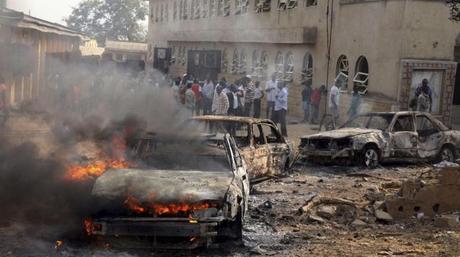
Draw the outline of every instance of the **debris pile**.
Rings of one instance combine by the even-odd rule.
[[[384,204],[382,205],[382,209],[387,211],[394,219],[404,219],[412,217],[422,218],[423,217],[435,217],[438,215],[460,211],[460,201],[457,200],[460,193],[460,167],[447,167],[439,169],[433,169],[427,172],[423,173],[418,178],[406,181],[402,185],[400,190],[396,195],[387,197]],[[447,224],[452,220],[444,219]]]

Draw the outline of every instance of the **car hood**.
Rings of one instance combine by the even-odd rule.
[[[198,202],[208,200],[214,200],[219,201],[223,200],[228,189],[233,180],[233,174],[229,171],[212,172],[204,171],[187,171],[165,170],[118,169],[114,169],[106,172],[100,177],[96,181],[92,191],[92,195],[98,198],[103,198],[107,200],[112,200],[129,195],[133,196],[142,201],[169,202]]]
[[[340,129],[329,131],[318,133],[313,135],[301,137],[304,139],[330,138],[337,139],[351,137],[365,134],[374,133],[381,133],[381,130],[370,129],[352,128],[344,128]]]

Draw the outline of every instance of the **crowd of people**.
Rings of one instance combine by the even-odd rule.
[[[277,80],[274,74],[270,80],[266,82],[265,88],[262,88],[260,81],[255,81],[248,75],[241,78],[233,83],[229,83],[224,77],[216,83],[209,79],[201,83],[190,75],[186,74],[182,77],[178,77],[173,83],[173,94],[177,105],[185,107],[190,115],[209,115],[240,116],[261,118],[262,110],[262,102],[265,97],[267,104],[266,117],[272,120],[280,125],[282,134],[287,137],[286,116],[288,108],[288,91],[285,83]]]

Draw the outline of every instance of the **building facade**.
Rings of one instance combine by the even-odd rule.
[[[8,90],[7,98],[10,105],[14,107],[19,105],[24,101],[40,99],[46,101],[46,95],[48,88],[47,80],[53,73],[53,68],[56,65],[50,65],[58,60],[61,62],[68,62],[75,56],[79,56],[79,46],[83,36],[80,34],[64,26],[46,21],[6,8],[0,8],[0,75],[5,79]]]
[[[187,54],[192,50],[220,50],[220,65],[219,78],[224,77],[231,81],[247,74],[260,81],[266,81],[274,72],[280,80],[289,81],[289,115],[300,116],[302,112],[301,98],[302,82],[311,83],[313,87],[338,83],[342,88],[341,106],[342,116],[346,116],[353,88],[357,87],[363,96],[362,111],[376,111],[407,110],[416,88],[424,78],[429,79],[433,92],[433,113],[447,123],[460,114],[455,114],[455,105],[460,105],[460,81],[456,79],[457,64],[460,60],[460,49],[460,25],[449,20],[449,11],[443,1],[421,0],[253,0],[150,0],[149,39],[149,57],[158,48],[170,48],[172,53],[172,64],[168,71],[173,75],[179,75],[187,72],[190,62],[195,61]],[[153,60],[149,59],[148,67],[152,66]],[[327,109],[325,100],[323,110]]]

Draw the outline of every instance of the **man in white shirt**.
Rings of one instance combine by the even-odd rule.
[[[206,79],[204,85],[202,89],[203,99],[203,115],[208,115],[212,114],[212,105],[214,94],[215,89],[214,87],[214,83],[210,80]]]
[[[284,82],[279,82],[278,85],[278,90],[276,91],[275,100],[275,104],[274,108],[276,120],[275,122],[280,124],[281,126],[281,130],[283,137],[287,137],[286,116],[288,108],[288,91],[286,87]]]
[[[329,96],[329,108],[330,112],[333,116],[335,122],[337,122],[339,118],[339,114],[340,96],[340,91],[336,84],[334,82],[334,84],[331,88]]]
[[[273,74],[271,80],[267,81],[266,84],[265,90],[267,97],[267,109],[266,114],[268,119],[274,119],[274,111],[275,99],[277,88],[278,82],[276,79],[276,74]]]

